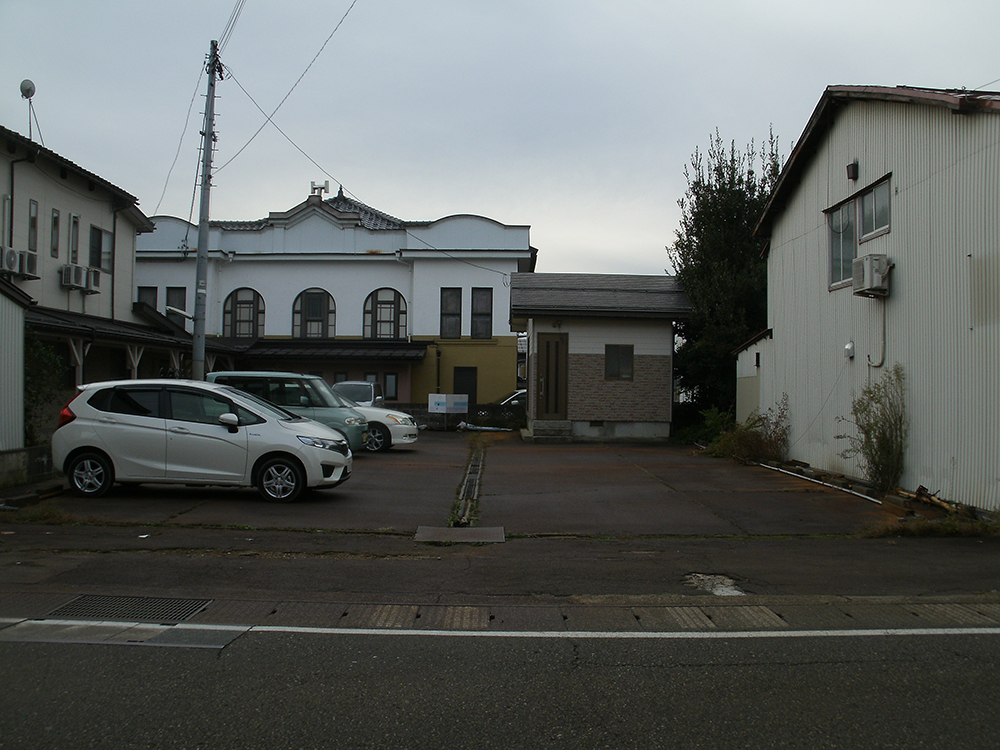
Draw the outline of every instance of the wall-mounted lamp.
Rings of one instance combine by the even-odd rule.
[[[844,354],[845,358],[849,359],[853,359],[855,355],[855,345],[853,341],[849,341],[846,345],[844,349]]]
[[[857,181],[859,177],[859,164],[857,160],[856,160],[846,166],[848,180]]]

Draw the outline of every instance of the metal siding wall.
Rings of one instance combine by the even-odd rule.
[[[24,403],[23,376],[24,358],[23,354],[24,328],[24,312],[21,307],[4,295],[0,294],[0,341],[4,355],[0,363],[3,387],[0,391],[0,450],[10,450],[24,447]]]
[[[1000,115],[958,116],[943,108],[881,103],[853,103],[842,113],[802,177],[799,190],[774,228],[769,265],[769,324],[774,330],[775,371],[772,378],[762,373],[761,409],[789,394],[792,456],[814,465],[855,475],[862,473],[858,462],[838,457],[847,444],[833,438],[846,428],[835,419],[850,414],[852,395],[900,362],[906,375],[910,436],[903,485],[912,489],[922,485],[946,498],[990,510],[1000,510],[1000,186]],[[895,264],[886,302],[853,296],[850,289],[827,291],[827,234],[822,211],[892,171],[891,233],[859,245],[859,255],[885,252]],[[869,368],[866,358],[881,358],[883,304],[886,317],[885,367]],[[846,179],[846,165],[857,158],[861,176],[855,184]],[[857,355],[852,362],[843,358],[843,346],[853,339]]]

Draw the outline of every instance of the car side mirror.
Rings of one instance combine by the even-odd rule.
[[[239,417],[233,413],[225,413],[220,415],[218,420],[220,424],[227,427],[230,433],[238,433]]]
[[[378,396],[374,398],[372,406],[382,406],[384,403],[384,399],[382,396]]]
[[[300,406],[305,407],[310,406],[310,400],[308,396],[302,395],[299,400]]]

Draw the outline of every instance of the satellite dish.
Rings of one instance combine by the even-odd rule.
[[[23,98],[30,100],[34,95],[36,90],[33,82],[29,79],[26,79],[20,83],[20,91]]]

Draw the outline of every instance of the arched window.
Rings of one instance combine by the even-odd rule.
[[[265,311],[263,298],[254,290],[249,288],[240,288],[233,291],[225,300],[223,314],[223,337],[256,338],[262,336],[264,331],[264,319]]]
[[[310,288],[299,294],[295,300],[293,308],[292,337],[297,338],[333,338],[335,334],[336,311],[333,297],[323,289],[315,288]]]
[[[365,301],[364,314],[364,339],[402,339],[406,337],[407,327],[407,317],[405,300],[399,292],[390,288],[382,288],[371,293]]]

